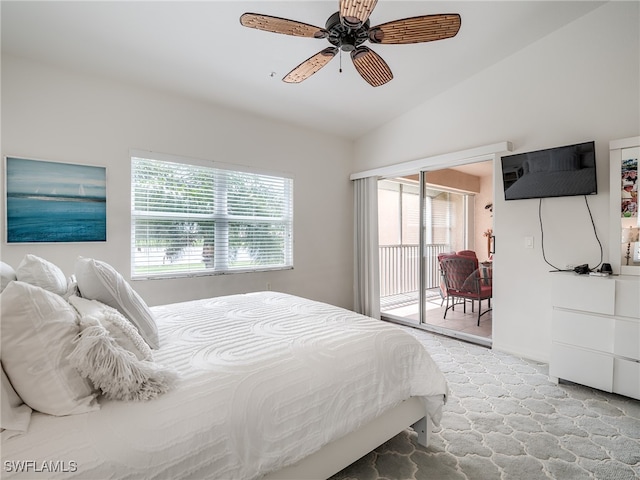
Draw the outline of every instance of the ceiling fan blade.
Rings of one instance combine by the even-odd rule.
[[[374,87],[380,86],[388,82],[393,79],[393,75],[389,67],[383,59],[375,52],[364,46],[360,46],[351,52],[351,57],[355,67],[358,72],[368,83]]]
[[[325,29],[304,23],[282,18],[253,13],[244,13],[240,18],[240,22],[243,26],[276,33],[302,37],[319,38],[326,38],[328,33]]]
[[[305,80],[314,74],[323,67],[331,60],[332,60],[338,51],[338,47],[327,47],[303,62],[288,73],[283,79],[284,82],[289,83],[299,83]]]
[[[405,44],[426,42],[445,39],[453,37],[458,33],[461,25],[461,18],[459,14],[439,14],[437,15],[430,15],[413,17],[389,22],[370,28],[369,33],[369,39],[372,43],[391,44]]]
[[[377,4],[377,0],[340,0],[340,17],[344,25],[351,28],[356,28],[364,24],[367,20]]]

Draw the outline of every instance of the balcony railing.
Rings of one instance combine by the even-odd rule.
[[[379,247],[380,281],[380,296],[382,297],[413,292],[417,292],[419,288],[419,260],[420,252],[419,245],[384,245]],[[437,255],[452,250],[449,244],[426,244],[425,249],[425,289],[436,288],[440,285],[440,278]]]

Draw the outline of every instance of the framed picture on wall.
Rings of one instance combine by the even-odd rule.
[[[21,158],[8,156],[5,159],[6,225],[6,243],[101,242],[106,241],[106,167]]]
[[[630,148],[622,150],[621,175],[621,213],[622,217],[638,217],[638,148]]]

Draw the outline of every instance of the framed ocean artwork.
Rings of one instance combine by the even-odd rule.
[[[7,156],[5,160],[6,224],[7,243],[101,242],[106,241],[106,167],[30,159]]]

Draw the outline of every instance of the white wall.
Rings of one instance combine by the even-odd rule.
[[[609,195],[608,144],[610,140],[638,135],[640,131],[640,19],[638,2],[610,2],[523,50],[363,137],[356,144],[354,172],[502,141],[512,141],[516,153],[586,141],[595,140],[599,195],[588,198],[604,250],[604,262],[608,256]],[[548,362],[550,351],[550,268],[542,258],[537,200],[504,201],[500,175],[496,172],[495,179],[494,220],[497,252],[495,259],[494,281],[493,348]],[[599,248],[595,239],[583,197],[547,199],[543,201],[544,238],[546,257],[557,266],[586,263],[595,266],[599,261]],[[524,236],[534,236],[534,249],[524,249]]]
[[[183,280],[133,281],[132,286],[152,305],[239,292],[263,290],[269,281],[271,288],[351,308],[353,295],[352,278],[352,186],[349,180],[353,146],[351,142],[278,122],[157,92],[49,68],[20,59],[2,56],[2,155],[107,166],[107,243],[7,245],[2,221],[2,260],[16,267],[26,253],[34,253],[57,264],[68,274],[72,273],[75,258],[79,255],[97,258],[109,263],[130,279],[130,149],[140,149],[292,173],[294,177],[294,269],[278,272],[201,277]]]

